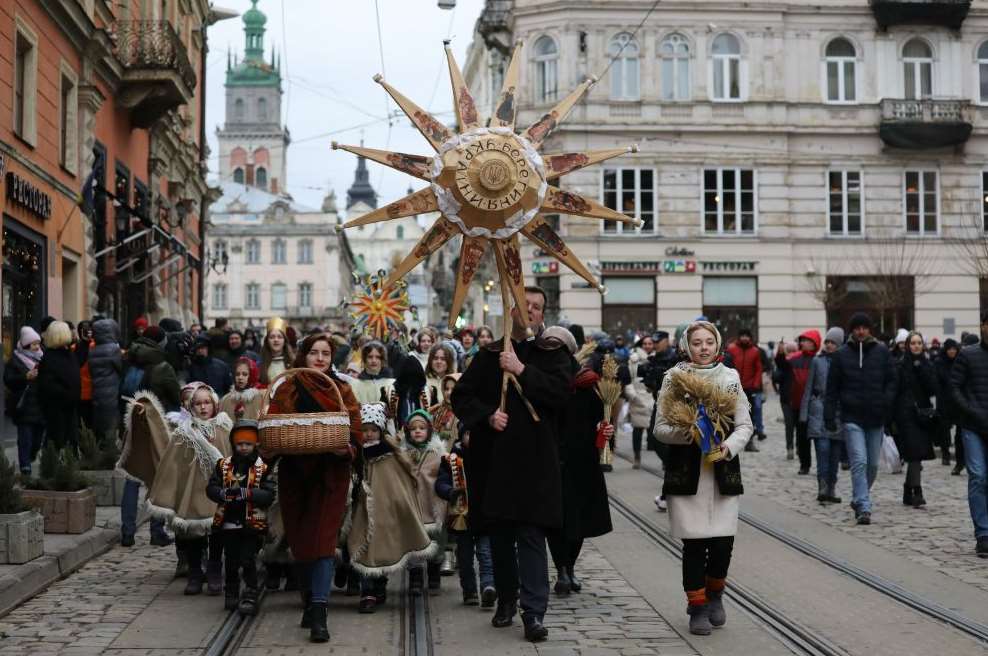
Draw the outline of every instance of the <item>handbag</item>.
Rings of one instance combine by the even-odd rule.
[[[936,422],[938,418],[938,410],[934,407],[921,407],[914,403],[915,412],[918,422],[923,425],[930,425]]]

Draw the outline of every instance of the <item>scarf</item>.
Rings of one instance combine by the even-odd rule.
[[[722,346],[722,338],[718,330],[714,324],[704,320],[698,320],[690,323],[682,333],[678,343],[680,351],[692,360],[691,353],[689,347],[689,337],[694,328],[702,328],[708,330],[715,336],[716,344],[716,352],[720,354]],[[697,368],[712,368],[714,364],[708,365],[698,365],[694,364],[690,366]]]
[[[573,390],[582,389],[586,389],[594,386],[600,378],[600,376],[590,368],[584,367],[575,376],[571,387]]]
[[[38,366],[43,356],[43,351],[33,351],[17,346],[14,352],[18,359],[27,369],[27,371],[32,371]]]

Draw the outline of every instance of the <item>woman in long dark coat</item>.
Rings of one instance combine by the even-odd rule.
[[[70,349],[73,339],[71,330],[66,322],[53,321],[43,334],[45,352],[38,368],[37,382],[39,399],[44,407],[58,410],[45,412],[46,426],[46,440],[51,440],[59,450],[67,445],[74,450],[78,449],[79,429],[79,407],[81,399],[81,383],[79,367],[75,355]]]
[[[348,384],[337,378],[331,366],[335,349],[331,335],[323,333],[308,336],[300,343],[294,366],[303,370],[290,379],[280,381],[272,394],[269,412],[297,414],[340,411],[339,402],[326,379],[305,370],[316,370],[331,377],[340,391],[350,422],[350,444],[339,451],[315,455],[285,455],[280,458],[278,480],[283,524],[292,555],[305,571],[300,581],[306,606],[301,625],[310,629],[310,641],[326,642],[330,639],[327,627],[327,605],[334,571],[337,540],[346,515],[353,461],[362,442],[360,408]]]
[[[576,361],[572,359],[572,367],[574,371],[573,392],[565,409],[560,418],[559,435],[559,452],[562,487],[563,524],[560,530],[549,533],[548,544],[558,574],[554,589],[557,595],[567,595],[571,592],[580,592],[582,586],[573,571],[585,540],[608,533],[612,530],[605,476],[600,466],[597,442],[598,430],[607,440],[613,435],[614,427],[605,421],[603,403],[595,387],[601,375],[589,367],[580,368]]]
[[[935,370],[925,352],[924,340],[920,333],[913,331],[907,336],[905,353],[898,363],[898,385],[894,408],[894,417],[897,428],[900,456],[907,465],[903,496],[903,504],[919,508],[927,504],[923,496],[921,481],[922,461],[934,459],[933,438],[937,429],[937,420],[932,414],[934,408],[931,398],[936,398],[938,387]]]

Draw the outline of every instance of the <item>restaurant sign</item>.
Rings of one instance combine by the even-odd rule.
[[[702,272],[706,273],[723,272],[753,272],[756,268],[757,262],[753,261],[704,261],[700,263]]]
[[[12,171],[8,171],[6,175],[6,200],[20,206],[39,217],[43,219],[50,219],[52,212],[52,197]]]

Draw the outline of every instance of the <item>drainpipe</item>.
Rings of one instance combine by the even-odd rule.
[[[207,36],[207,20],[203,20],[201,27],[203,42],[200,55],[200,77],[199,81],[200,91],[200,128],[199,161],[197,165],[200,169],[199,174],[204,175],[201,170],[202,163],[206,156],[207,141],[206,136],[206,82],[205,78],[208,47]],[[205,239],[208,201],[208,186],[207,191],[200,197],[199,213],[200,269],[199,268],[197,318],[201,325],[204,321],[203,302],[205,290],[204,276],[205,254],[206,243]]]

